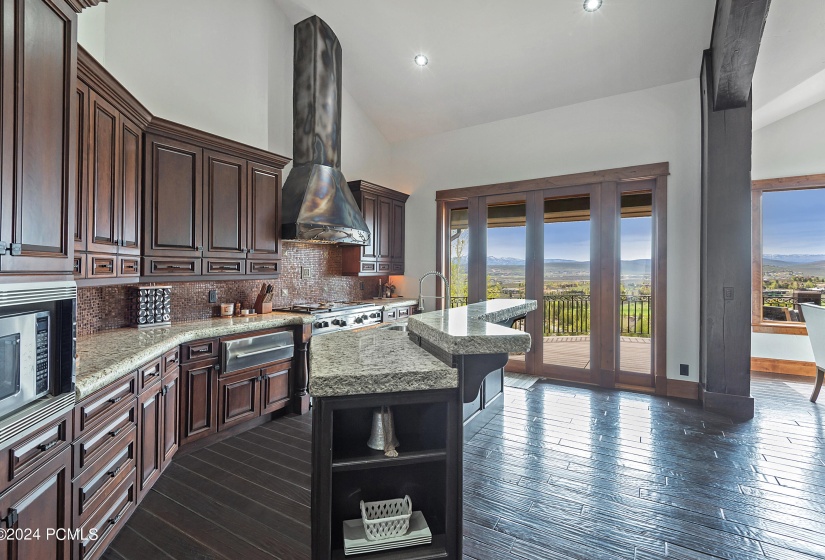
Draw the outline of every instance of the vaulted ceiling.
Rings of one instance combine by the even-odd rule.
[[[601,10],[587,14],[582,8],[582,0],[418,0],[414,2],[392,2],[384,0],[274,0],[294,23],[315,13],[327,22],[338,35],[344,51],[344,86],[391,143],[698,77],[703,49],[709,47],[715,0],[605,0]],[[428,55],[430,63],[422,69],[412,62],[417,53]]]

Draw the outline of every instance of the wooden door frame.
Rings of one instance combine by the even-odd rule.
[[[618,279],[618,263],[616,256],[620,218],[620,194],[628,192],[649,190],[652,194],[653,250],[651,265],[651,282],[653,289],[651,335],[652,339],[651,372],[640,385],[654,387],[657,394],[667,394],[666,327],[667,281],[667,180],[670,165],[666,162],[645,165],[437,191],[437,243],[436,252],[437,270],[449,276],[449,251],[445,244],[449,237],[449,216],[451,209],[468,208],[468,224],[480,223],[486,226],[486,200],[504,201],[511,197],[519,197],[527,202],[527,259],[543,259],[544,240],[543,235],[543,200],[549,195],[553,197],[574,196],[589,191],[591,198],[591,272],[597,255],[601,255],[600,267],[613,267],[613,278]],[[583,380],[580,369],[556,366],[548,373],[543,362],[543,344],[535,345],[524,361],[527,369],[561,379],[610,387],[633,384],[639,375],[620,371],[618,348],[620,334],[617,329],[613,345],[591,335],[591,373],[588,381]],[[598,316],[602,322],[610,321],[613,329],[618,324],[617,309],[608,317],[602,317],[601,307],[605,298],[618,293],[618,283],[611,287],[601,285],[600,276],[591,274],[591,316]],[[470,231],[470,258],[478,269],[478,262],[487,262],[478,256],[486,251],[486,228],[468,226]],[[525,279],[528,299],[544,300],[538,289],[543,286],[543,267],[536,267]],[[528,333],[540,332],[541,320],[537,313],[528,314],[527,325]],[[599,214],[604,210],[605,194],[615,201],[615,212],[609,221]],[[600,246],[602,235],[614,241],[613,251],[606,251]],[[482,276],[486,287],[486,266]],[[468,277],[473,269],[471,264],[468,269]],[[440,285],[436,294],[441,295]],[[607,233],[612,228],[613,236]]]

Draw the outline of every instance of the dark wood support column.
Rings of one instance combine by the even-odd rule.
[[[308,366],[308,347],[311,335],[311,325],[303,325],[302,329],[296,329],[295,343],[297,352],[296,366],[292,407],[293,413],[301,415],[309,412],[310,404],[310,397],[308,393],[308,379],[309,375]]]
[[[751,175],[751,105],[749,99],[744,107],[714,111],[712,90],[713,80],[712,57],[710,51],[705,52],[701,78],[703,123],[702,154],[701,292],[700,303],[700,396],[705,407],[727,415],[742,418],[753,418],[754,403],[750,393],[751,312]]]

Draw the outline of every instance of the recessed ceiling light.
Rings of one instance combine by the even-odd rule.
[[[585,0],[583,6],[584,10],[588,12],[594,12],[598,10],[602,5],[602,0]]]
[[[422,67],[426,66],[428,63],[428,59],[425,55],[421,54],[419,54],[415,56],[414,61],[416,64]]]

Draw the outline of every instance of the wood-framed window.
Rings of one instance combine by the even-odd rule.
[[[779,334],[807,334],[799,304],[806,303],[825,304],[825,258],[819,259],[825,252],[825,230],[822,226],[825,209],[825,174],[757,180],[752,182],[752,332]]]

